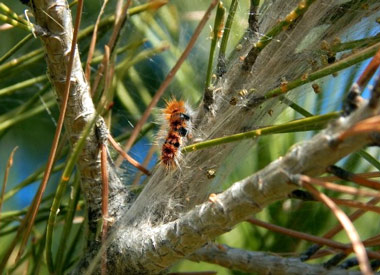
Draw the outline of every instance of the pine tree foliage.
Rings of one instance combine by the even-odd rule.
[[[80,27],[80,15],[85,16],[81,0],[71,6],[64,0],[32,0],[27,3],[32,20],[16,13],[0,2],[0,20],[5,22],[1,31],[16,32],[18,28],[31,33],[0,57],[1,95],[17,102],[0,114],[0,129],[3,138],[20,123],[35,123],[34,117],[57,104],[58,131],[64,122],[64,133],[56,132],[48,163],[17,185],[6,188],[9,173],[19,164],[16,150],[9,157],[0,198],[0,207],[24,187],[38,180],[40,185],[32,203],[26,210],[14,211],[2,210],[0,217],[0,236],[7,236],[7,245],[1,249],[0,269],[4,272],[95,274],[164,274],[185,258],[194,262],[204,261],[241,272],[263,274],[354,274],[370,274],[378,268],[380,254],[376,251],[378,224],[363,227],[351,223],[367,212],[377,219],[380,184],[370,178],[380,176],[375,170],[380,168],[375,148],[379,143],[380,82],[376,72],[380,64],[379,14],[380,2],[373,0],[331,1],[319,0],[263,1],[251,0],[248,7],[241,1],[205,1],[195,28],[186,48],[179,46],[177,23],[187,16],[198,16],[185,10],[187,5],[160,0],[146,2],[118,1],[115,13],[102,8],[97,23]],[[157,132],[162,134],[160,146],[152,146],[148,155],[165,153],[162,148],[169,148],[176,158],[169,166],[159,161],[149,172],[145,169],[150,157],[142,165],[133,160],[136,140],[143,137],[153,143]],[[125,149],[128,162],[147,174],[141,181],[141,172],[132,167],[132,175],[123,175],[113,135],[119,132],[118,107],[135,123]],[[174,102],[165,92],[169,84],[186,103],[176,111],[171,108],[162,114],[161,125],[157,128],[151,114],[161,97]],[[159,55],[163,59],[148,64],[165,64],[170,71],[157,82],[152,68],[137,65]],[[223,241],[223,234],[235,228],[246,247],[231,247]],[[43,73],[30,79],[16,79],[23,68],[40,68]],[[39,88],[30,98],[17,101],[17,92],[37,83]],[[210,36],[210,51],[198,36],[207,24],[213,25]],[[33,38],[37,49],[16,55]],[[191,62],[206,49],[209,55],[208,62]],[[199,63],[203,67],[199,84],[194,81]],[[51,184],[58,184],[51,196],[43,193]],[[48,180],[50,172],[61,172],[59,179]],[[350,186],[330,183],[339,179],[351,182]],[[267,252],[293,252],[291,258]],[[264,233],[259,226],[285,235]],[[248,11],[244,19],[237,16],[245,7]],[[89,41],[92,34],[97,38],[94,49]],[[315,243],[309,250],[303,240]],[[333,178],[319,178],[326,173],[333,174]],[[247,226],[250,222],[249,236],[244,236]],[[355,260],[344,260],[352,252]],[[184,268],[201,268],[195,263]],[[166,37],[168,42],[158,41],[157,37]],[[370,201],[363,200],[363,196],[373,197]],[[323,86],[323,81],[336,85]],[[342,230],[341,237],[332,239]]]

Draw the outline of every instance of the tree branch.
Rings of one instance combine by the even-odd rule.
[[[66,78],[66,68],[68,68],[68,56],[70,51],[73,32],[72,29],[71,13],[66,0],[34,0],[33,5],[36,22],[40,28],[44,30],[45,35],[40,37],[45,48],[48,71],[49,78],[55,89],[59,102],[62,100]],[[77,142],[86,124],[90,122],[95,115],[95,109],[89,91],[89,86],[84,76],[78,52],[76,49],[70,81],[71,81],[69,98],[65,120],[65,127],[72,145]],[[96,222],[101,216],[101,181],[100,158],[97,138],[93,129],[87,139],[87,140],[78,162],[78,166],[81,176],[81,185],[82,191],[86,198],[88,209],[90,234],[96,234]],[[128,205],[126,202],[129,198],[126,190],[116,175],[112,168],[110,168],[110,215],[116,218],[121,213],[120,209]]]
[[[231,269],[260,275],[273,274],[283,275],[292,274],[322,274],[347,275],[362,274],[358,271],[350,271],[336,268],[334,269],[327,269],[320,265],[307,264],[301,261],[297,258],[287,258],[274,255],[275,254],[261,252],[247,251],[223,245],[208,244],[191,255],[187,258],[193,261],[203,261],[219,265]]]

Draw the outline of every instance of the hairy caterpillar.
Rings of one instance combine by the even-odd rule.
[[[166,107],[163,112],[167,124],[167,133],[162,145],[161,150],[161,163],[168,168],[178,166],[178,158],[180,155],[181,147],[184,142],[184,139],[191,137],[191,112],[190,108],[186,105],[184,101],[180,100],[173,99],[166,102]]]

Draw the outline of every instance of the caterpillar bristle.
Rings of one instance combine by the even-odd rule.
[[[162,146],[161,151],[161,163],[168,168],[175,168],[178,164],[178,158],[180,154],[182,143],[183,145],[183,139],[185,139],[189,136],[190,132],[190,127],[191,119],[189,110],[186,110],[186,103],[182,100],[177,100],[173,98],[172,100],[166,101],[166,108],[162,111],[169,125],[167,134]]]

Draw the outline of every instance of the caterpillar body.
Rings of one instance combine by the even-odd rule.
[[[165,167],[169,168],[173,168],[178,166],[178,159],[180,155],[181,147],[187,138],[191,137],[191,112],[190,107],[186,105],[184,101],[180,100],[173,99],[166,102],[166,107],[163,111],[164,116],[167,124],[167,133],[164,139],[161,149],[161,162]]]

